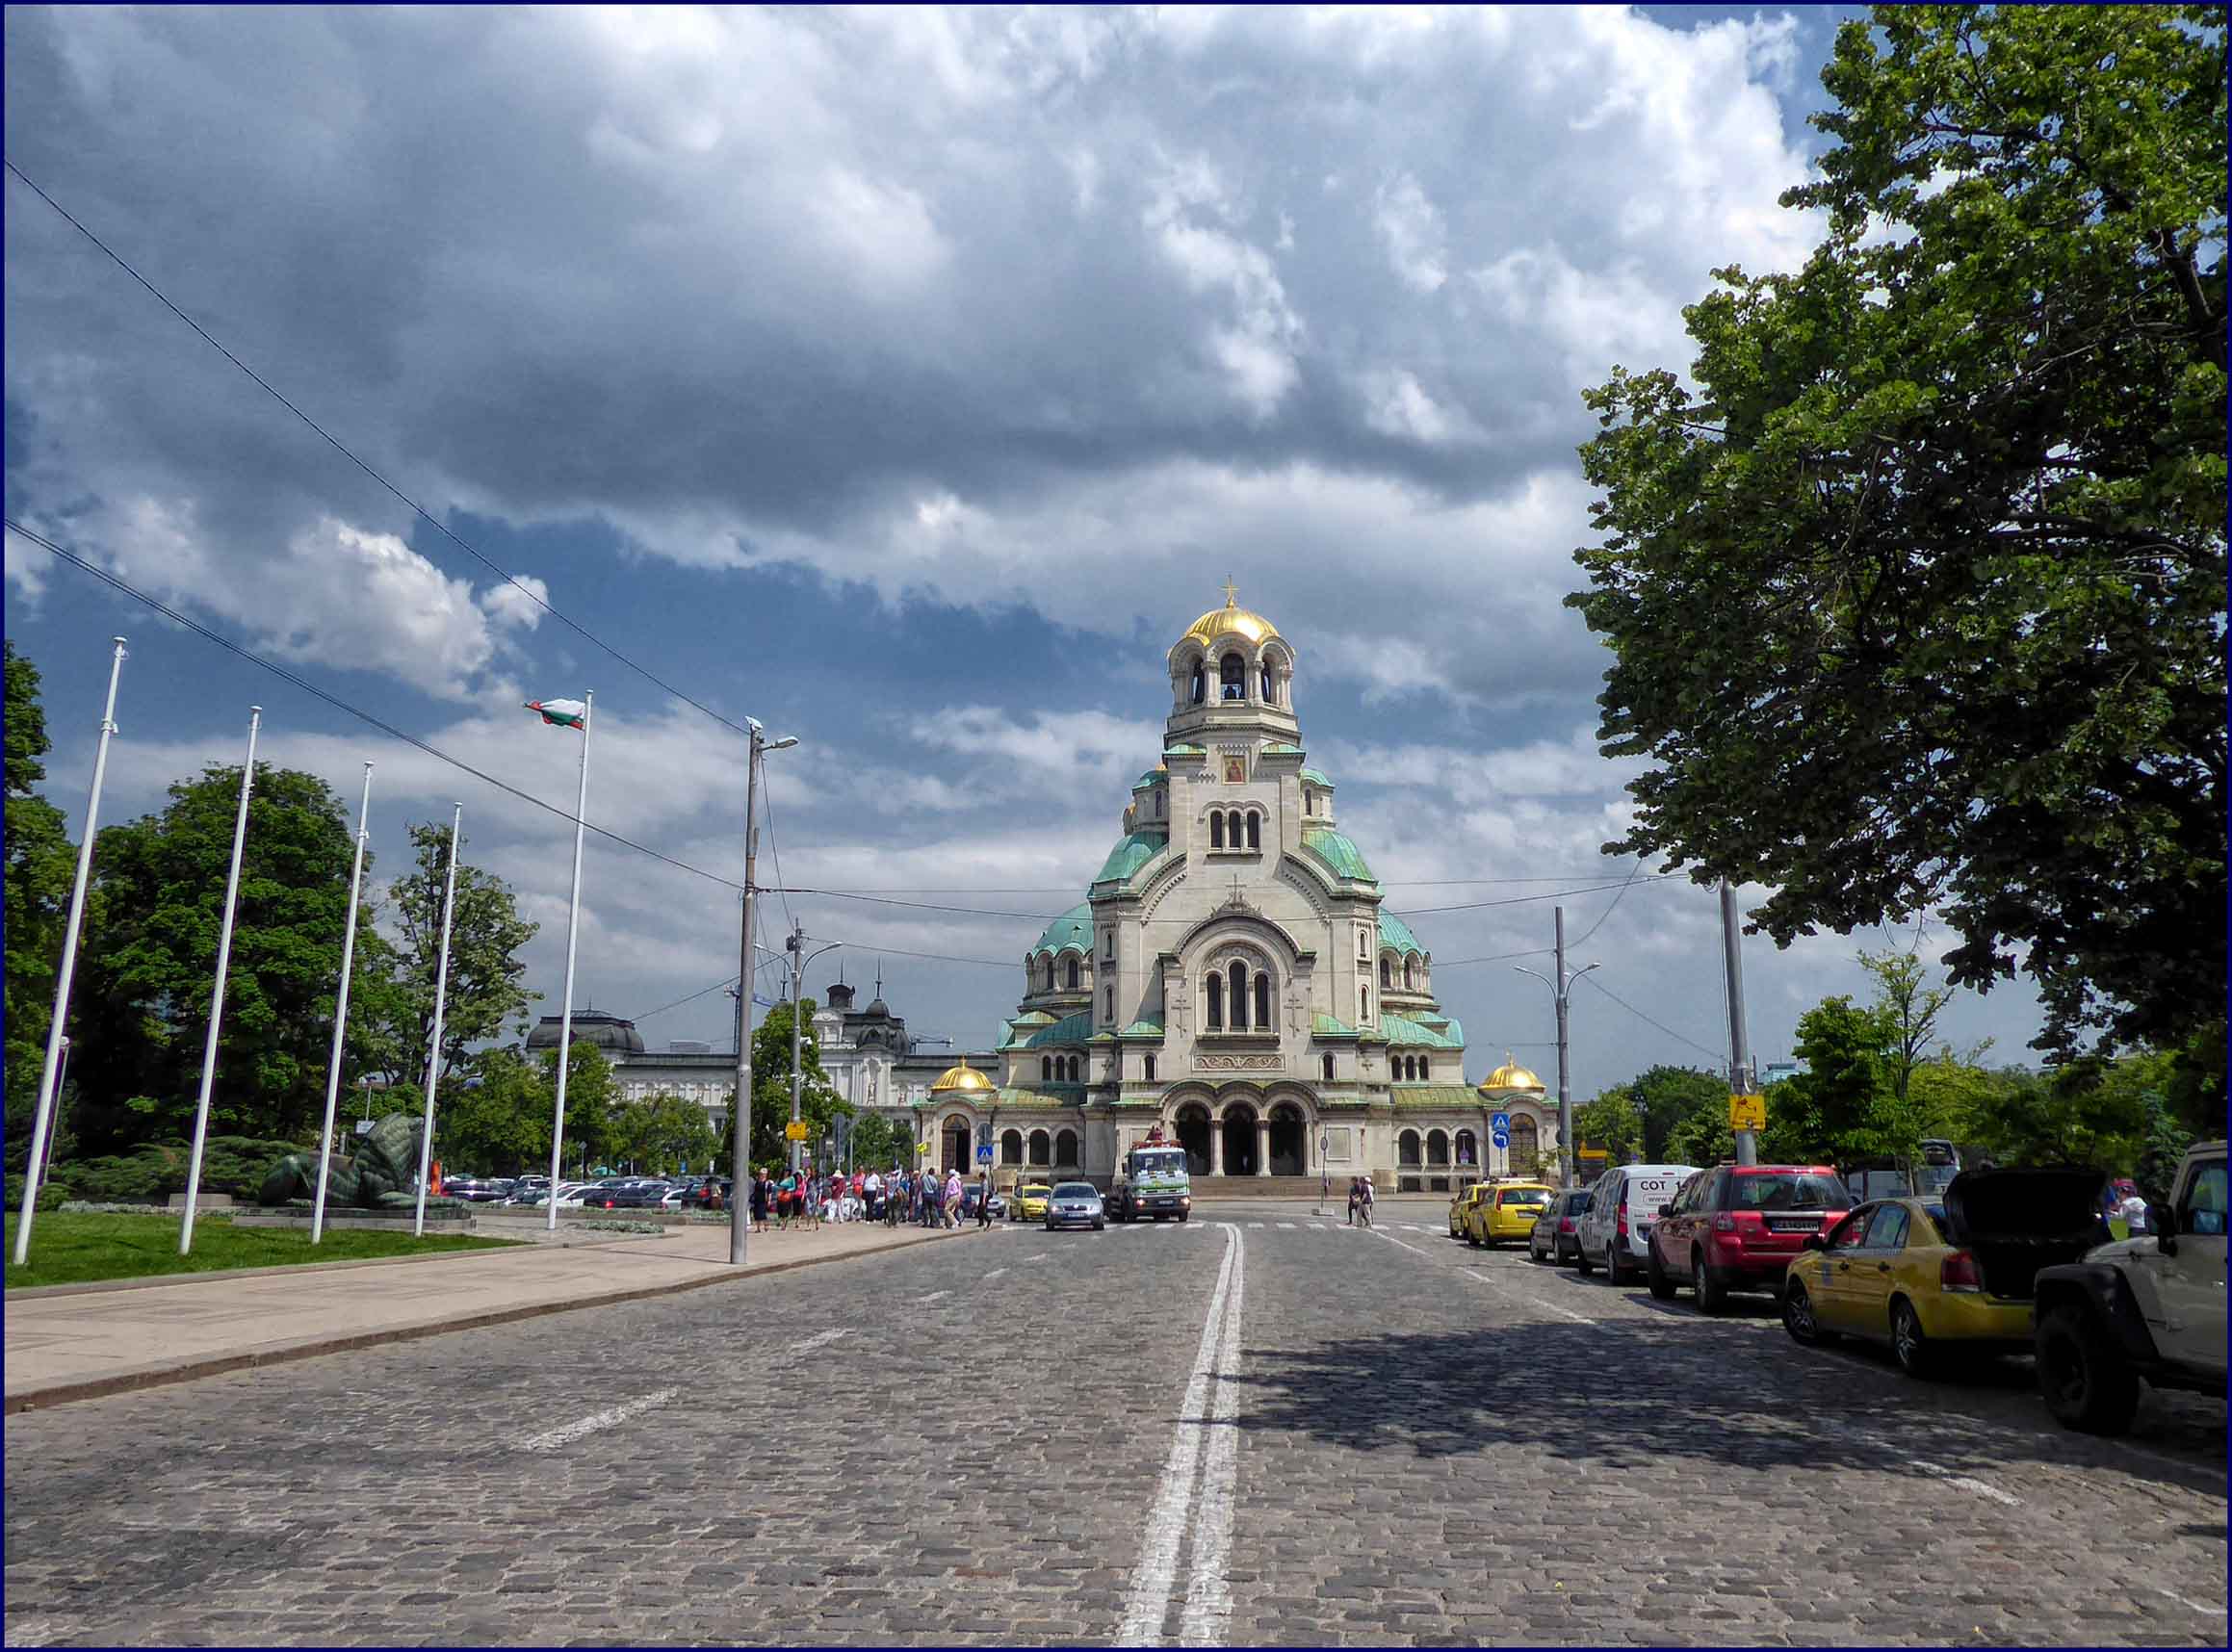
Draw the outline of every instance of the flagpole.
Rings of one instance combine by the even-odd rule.
[[[322,1242],[339,1083],[344,1052],[347,1013],[351,977],[361,879],[368,836],[369,799],[374,762],[364,762],[363,789],[350,883],[342,959],[338,985],[333,1034],[320,1147],[320,1163],[314,1203],[311,1241],[314,1246]]]
[[[593,712],[593,691],[585,691],[576,825],[561,1016],[561,1028],[557,1070],[552,1167],[547,1229],[555,1233],[558,1225],[558,1188],[570,1049],[578,921],[585,819],[585,803]]]
[[[221,1029],[222,1007],[234,927],[243,853],[252,787],[255,746],[260,726],[261,707],[251,707],[251,719],[229,868],[209,1023],[204,1052],[178,1253],[190,1254]]]
[[[25,1265],[37,1197],[49,1145],[49,1133],[59,1097],[61,1059],[65,1041],[65,1027],[108,751],[117,727],[114,717],[126,638],[114,636],[112,666],[60,962],[55,1001],[37,1102],[32,1141],[14,1243],[13,1260],[17,1266]]]
[[[433,1021],[428,1063],[414,1232],[415,1237],[423,1236],[438,1079],[457,867],[461,843],[462,802],[455,802],[448,870],[445,890]]]

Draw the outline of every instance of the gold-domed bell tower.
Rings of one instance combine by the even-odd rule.
[[[1299,733],[1292,697],[1296,654],[1268,618],[1237,605],[1235,585],[1228,579],[1223,607],[1209,609],[1191,625],[1167,655],[1174,699],[1166,729],[1166,749],[1195,744],[1210,753],[1242,738],[1257,752],[1264,744],[1298,743]]]

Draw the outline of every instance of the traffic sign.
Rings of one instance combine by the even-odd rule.
[[[1500,1129],[1492,1132],[1492,1145],[1499,1149],[1508,1149],[1510,1143],[1510,1138],[1506,1131]]]
[[[792,1141],[802,1142],[810,1139],[810,1126],[805,1121],[792,1121],[786,1126],[786,1138]]]
[[[919,1143],[917,1149],[918,1156],[930,1154],[932,1149],[930,1143]]]
[[[1499,1134],[1508,1132],[1510,1125],[1510,1115],[1504,1112],[1492,1113],[1490,1120],[1492,1132]]]
[[[1759,1094],[1731,1095],[1729,1101],[1729,1118],[1731,1130],[1757,1131],[1763,1129],[1766,1123],[1766,1106],[1764,1095]]]
[[[976,1163],[988,1165],[993,1162],[994,1153],[991,1145],[979,1145],[976,1150]]]

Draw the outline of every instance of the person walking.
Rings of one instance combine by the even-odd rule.
[[[1361,1178],[1352,1176],[1347,1193],[1346,1220],[1349,1226],[1355,1226],[1357,1223],[1361,1192]]]
[[[962,1185],[957,1169],[948,1172],[945,1192],[945,1226],[949,1230],[958,1228],[959,1225]]]
[[[1359,1209],[1363,1227],[1370,1228],[1372,1225],[1372,1210],[1374,1200],[1374,1195],[1371,1177],[1367,1173],[1362,1179],[1359,1200]]]
[[[993,1190],[990,1174],[986,1173],[979,1177],[977,1219],[977,1225],[980,1229],[988,1227],[991,1222]]]
[[[762,1170],[754,1173],[749,1189],[749,1217],[752,1232],[766,1233],[771,1186],[766,1172]]]

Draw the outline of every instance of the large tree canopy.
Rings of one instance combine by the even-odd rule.
[[[27,1157],[55,991],[64,920],[74,871],[74,850],[60,812],[36,790],[44,777],[43,759],[50,748],[39,695],[39,672],[8,642],[5,646],[5,867],[6,1162],[10,1169],[21,1169]]]
[[[541,995],[523,987],[526,966],[519,953],[540,926],[519,916],[514,893],[504,879],[463,861],[457,868],[443,1026],[445,1073],[464,1062],[468,1046],[499,1036],[506,1021]],[[447,823],[429,822],[411,825],[414,865],[387,892],[402,938],[390,990],[366,1002],[393,1039],[401,1077],[422,1080],[431,1037],[436,979],[440,962],[443,896],[449,870],[451,828]]]
[[[1779,942],[1935,908],[1957,931],[1952,979],[1980,990],[2022,968],[2038,981],[2050,1017],[2043,1046],[2070,1055],[2098,1028],[2111,1040],[2189,1045],[2220,1104],[2225,991],[2225,38],[2222,9],[1886,7],[1843,30],[1823,80],[1835,104],[1814,119],[1834,143],[1786,205],[1826,210],[1829,237],[1798,274],[1753,279],[1731,268],[1686,318],[1698,350],[1688,386],[1670,371],[1620,372],[1590,397],[1603,428],[1583,452],[1602,541],[1577,554],[1592,587],[1569,600],[1614,647],[1599,730],[1606,755],[1648,757],[1634,829],[1613,847],[1774,890],[1752,917]]]

